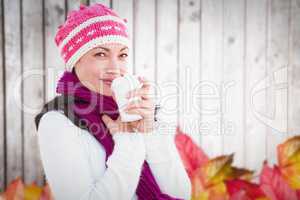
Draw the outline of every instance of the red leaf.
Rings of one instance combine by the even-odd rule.
[[[18,177],[10,183],[7,187],[6,191],[4,195],[4,199],[7,200],[23,200],[24,198],[24,185],[20,177]]]
[[[175,143],[185,167],[187,171],[190,178],[191,178],[193,171],[200,167],[201,166],[208,161],[208,157],[200,147],[196,145],[190,137],[186,134],[182,132],[178,126],[176,130]]]
[[[260,182],[262,191],[266,194],[266,196],[272,200],[297,200],[297,195],[295,191],[291,189],[287,182],[286,183],[282,176],[278,167],[276,166],[275,165],[273,169],[268,166],[266,161],[265,161],[260,177]]]
[[[238,179],[231,179],[233,180],[229,180],[225,181],[228,193],[229,193],[230,197],[234,197],[236,198],[242,196],[244,197],[242,198],[239,199],[245,199],[255,200],[256,198],[260,198],[265,197],[265,195],[258,184],[252,183],[244,180]]]

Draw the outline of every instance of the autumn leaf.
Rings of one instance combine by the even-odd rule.
[[[7,200],[23,200],[24,198],[24,186],[22,181],[20,177],[18,177],[14,180],[8,185],[6,190],[4,194],[4,199]]]
[[[282,167],[293,164],[297,162],[300,162],[300,136],[294,136],[283,143],[279,145],[278,144],[277,150],[278,162],[280,167]]]
[[[240,199],[246,199],[253,200],[266,198],[265,194],[263,192],[258,184],[252,183],[248,181],[239,179],[233,179],[231,180],[226,180],[225,183],[226,183],[227,191],[232,198],[237,199],[237,197],[240,197]]]
[[[24,200],[39,200],[42,192],[42,188],[38,186],[34,183],[33,183],[30,185],[25,186],[24,193]]]
[[[54,197],[52,192],[51,191],[50,187],[48,183],[47,182],[43,188],[42,194],[41,195],[40,200],[54,200]]]
[[[297,195],[295,191],[288,184],[283,178],[279,168],[275,165],[274,168],[269,167],[265,161],[260,176],[260,186],[262,190],[270,200],[297,200]]]
[[[209,187],[210,186],[218,183],[224,180],[232,174],[231,172],[232,172],[231,164],[233,160],[233,154],[232,154],[228,156],[220,156],[210,160],[201,167],[199,169],[198,175],[201,179],[205,187]]]
[[[179,126],[177,126],[175,140],[176,146],[177,148],[184,165],[187,172],[190,178],[192,177],[191,173],[208,161],[208,157],[207,156],[201,148],[195,144],[191,138],[180,130]]]

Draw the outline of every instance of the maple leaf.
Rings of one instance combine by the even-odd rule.
[[[274,200],[297,200],[297,195],[295,191],[288,184],[283,178],[279,168],[275,165],[274,168],[269,167],[267,163],[268,162],[264,162],[263,168],[260,175],[260,186],[262,190],[269,199]]]

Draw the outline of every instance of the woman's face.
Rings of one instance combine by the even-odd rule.
[[[113,43],[109,44],[100,45],[92,49],[82,56],[79,60],[75,65],[75,71],[78,77],[82,84],[91,90],[108,96],[112,96],[112,91],[110,87],[112,80],[127,73],[127,63],[129,51],[128,47],[121,44]]]

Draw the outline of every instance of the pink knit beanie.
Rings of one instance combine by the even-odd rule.
[[[64,24],[59,26],[55,38],[55,42],[59,49],[62,57],[65,63],[67,71],[71,71],[73,67],[80,57],[93,48],[102,44],[109,43],[119,43],[129,47],[129,39],[127,29],[127,22],[125,19],[121,19],[114,11],[102,4],[97,3],[90,6],[86,6],[81,4],[79,10],[74,10],[68,13],[67,19]]]

